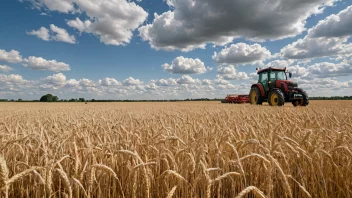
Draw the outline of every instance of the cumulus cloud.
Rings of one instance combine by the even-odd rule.
[[[198,74],[205,73],[207,70],[205,65],[200,59],[184,58],[183,56],[179,56],[181,57],[178,57],[172,61],[171,65],[170,65],[166,63],[162,65],[162,68],[169,73],[178,74]]]
[[[223,0],[219,1],[209,0],[180,0],[176,1],[172,1],[173,10],[165,12],[160,15],[156,14],[152,23],[139,28],[140,35],[144,40],[149,42],[152,48],[167,50],[176,50],[189,51],[198,48],[204,48],[208,42],[218,45],[223,45],[231,42],[234,38],[241,37],[252,40],[264,40],[268,39],[275,40],[295,36],[301,33],[305,30],[306,19],[311,15],[321,13],[326,6],[332,6],[335,0],[312,0],[308,1],[302,0],[297,1],[277,0],[262,1],[252,0]]]
[[[57,73],[59,74],[55,74],[42,79],[42,82],[46,82],[45,83],[54,85],[61,86],[66,84],[66,76],[61,73]]]
[[[252,63],[258,61],[262,61],[267,59],[271,57],[271,55],[270,51],[258,44],[249,45],[245,43],[236,43],[238,44],[233,44],[229,47],[225,47],[221,52],[217,53],[216,51],[212,57],[213,59],[216,63],[225,64],[233,64]]]
[[[266,67],[283,68],[291,66],[294,62],[295,61],[288,59],[290,60],[275,60],[270,62],[266,64]]]
[[[44,8],[48,11],[55,11],[68,14],[84,13],[88,18],[81,19],[83,17],[67,21],[67,24],[81,32],[85,32],[91,34],[93,34],[99,38],[102,43],[109,45],[125,45],[129,43],[133,35],[133,31],[137,29],[148,18],[148,14],[142,7],[137,5],[136,3],[129,0],[27,0],[33,3],[36,8],[40,9]]]
[[[33,3],[33,5],[39,9],[44,7],[45,8],[49,10],[56,11],[60,12],[65,13],[75,12],[76,10],[73,3],[73,0],[27,0]]]
[[[50,26],[51,31],[55,34],[51,36],[51,39],[57,41],[65,42],[73,44],[77,43],[76,42],[76,40],[74,36],[73,35],[69,35],[67,31],[65,29],[61,28],[58,27],[52,24]]]
[[[47,28],[43,27],[41,27],[41,28],[37,30],[33,30],[29,32],[27,32],[28,35],[32,35],[36,36],[41,39],[45,41],[49,41],[50,40],[50,36],[49,31]]]
[[[173,7],[174,6],[173,1],[175,0],[164,0],[164,3],[165,1],[168,6]]]
[[[17,63],[22,62],[22,57],[18,51],[14,50],[12,50],[8,52],[4,50],[0,49],[0,61],[3,61],[13,63]]]
[[[8,72],[13,70],[14,69],[6,65],[0,65],[0,72]]]
[[[339,54],[347,54],[352,53],[352,44],[343,44],[348,41],[348,37],[341,37],[323,38],[325,37],[317,38],[312,38],[307,36],[302,39],[298,39],[297,41],[292,43],[281,49],[281,54],[284,58],[293,59],[307,59],[320,57],[324,57],[335,56]]]
[[[195,79],[188,75],[183,75],[181,78],[177,79],[177,83],[182,85],[183,84],[199,84],[202,82],[198,79]]]
[[[229,65],[231,66],[219,67],[217,71],[218,73],[218,77],[222,78],[226,80],[244,80],[248,79],[248,75],[244,72],[239,72],[233,67],[235,66]]]
[[[347,63],[348,62],[342,62],[337,64],[333,63],[325,62],[321,62],[323,63],[317,63],[308,67],[307,70],[310,74],[316,77],[322,78],[331,77],[343,76],[347,76],[352,74],[352,65]]]
[[[13,83],[19,85],[25,84],[29,82],[30,81],[26,80],[21,76],[17,74],[4,75],[0,74],[0,81],[3,82]]]
[[[333,14],[327,17],[326,19],[319,21],[317,25],[309,30],[309,33],[310,37],[341,37],[348,36],[352,35],[352,6],[348,7],[337,14]]]
[[[0,90],[0,94],[4,92],[5,92],[7,96],[7,92],[13,92],[18,93],[16,92],[22,91],[29,88],[33,88],[32,83],[31,81],[26,80],[21,76],[17,74],[13,74],[7,75],[0,74],[0,86],[1,86]]]
[[[311,77],[309,75],[309,71],[308,73],[307,68],[299,66],[300,65],[293,65],[295,66],[291,66],[287,67],[287,70],[292,73],[293,77],[295,78],[310,79]]]
[[[41,28],[37,30],[33,30],[29,32],[27,32],[28,35],[32,35],[36,36],[41,39],[47,41],[53,40],[56,41],[64,42],[74,44],[76,43],[76,40],[74,35],[69,35],[69,34],[66,29],[60,28],[58,27],[53,24],[51,24],[50,27],[50,31],[44,27],[41,27]]]
[[[339,56],[343,56],[348,55],[352,53],[352,44],[347,42],[349,38],[352,34],[352,28],[350,28],[352,25],[351,19],[352,15],[352,6],[349,6],[336,15],[331,15],[323,20],[319,21],[317,25],[308,30],[308,34],[302,39],[298,39],[297,41],[292,43],[281,49],[281,54],[284,58],[295,59],[308,59],[320,57]]]
[[[35,70],[45,70],[58,72],[61,71],[69,71],[70,69],[70,65],[63,62],[58,62],[55,60],[47,60],[41,57],[37,57],[31,56],[27,58],[29,59],[24,59],[23,61],[23,65],[28,68]]]
[[[128,78],[123,81],[123,85],[128,86],[134,86],[143,84],[143,82],[138,79],[134,79],[133,77],[130,77]]]
[[[102,86],[107,86],[105,87],[114,86],[121,85],[121,83],[115,79],[113,78],[109,78],[107,77],[102,80],[100,82]]]
[[[169,79],[165,79],[153,80],[152,82],[159,86],[172,86],[177,85],[177,81],[176,80],[172,78],[167,78]]]
[[[316,79],[327,78],[343,76],[348,76],[352,74],[352,64],[347,61],[343,61],[339,63],[325,62],[321,62],[313,64],[307,67],[302,67],[298,65],[296,65],[288,67],[288,70],[292,73],[294,78],[298,78],[306,80],[312,80]]]
[[[84,32],[93,34],[100,38],[100,41],[108,45],[124,45],[130,42],[133,35],[133,31],[137,28],[147,19],[148,13],[141,7],[132,2],[124,0],[101,0],[97,1],[93,0],[72,0],[79,8],[79,9],[87,14],[88,18],[89,19],[82,21],[79,17],[74,20],[70,20],[66,23],[71,27],[75,28],[81,32]]]

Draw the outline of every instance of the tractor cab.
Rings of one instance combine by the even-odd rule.
[[[301,89],[299,89],[297,83],[296,83],[287,79],[292,77],[292,73],[288,72],[285,68],[274,68],[270,67],[264,69],[256,70],[259,77],[257,84],[252,85],[250,93],[250,98],[251,104],[262,104],[263,101],[267,101],[270,105],[275,106],[282,106],[286,102],[291,102],[295,106],[304,106],[308,105],[308,97],[306,93]]]
[[[286,68],[282,69],[276,68],[272,68],[270,67],[265,69],[259,70],[257,72],[259,76],[258,83],[262,84],[265,90],[267,91],[275,87],[277,83],[285,83],[294,84],[293,82],[289,81],[288,82],[288,77],[290,78],[292,77],[292,73],[286,71]]]

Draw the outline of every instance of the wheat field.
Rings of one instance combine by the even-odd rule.
[[[296,197],[352,197],[352,101],[312,101],[308,107],[293,108],[290,103],[283,107],[221,104],[217,102],[134,103],[53,103],[49,104],[37,103],[0,103],[0,179],[1,197],[139,197],[155,198],[164,197]]]

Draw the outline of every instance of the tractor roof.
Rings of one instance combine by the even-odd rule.
[[[277,68],[267,67],[269,68],[265,68],[257,71],[257,75],[258,74],[262,73],[271,69],[273,71],[284,71],[285,73],[286,69],[287,68]]]

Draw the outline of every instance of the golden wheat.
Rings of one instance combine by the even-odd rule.
[[[158,198],[171,197],[311,197],[352,197],[352,106],[352,102],[344,101],[312,101],[309,107],[295,108],[288,104],[281,108],[274,108],[267,106],[221,104],[217,102],[138,103],[0,103],[0,196],[1,197],[154,197]]]

